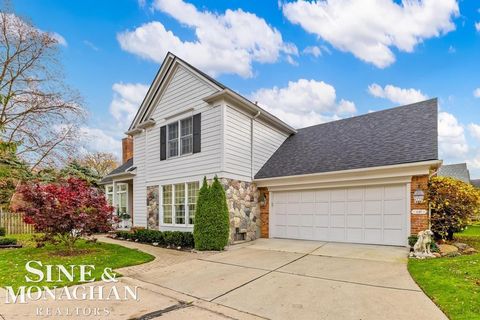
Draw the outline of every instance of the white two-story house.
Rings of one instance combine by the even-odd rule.
[[[437,149],[437,101],[432,100],[297,130],[260,107],[169,52],[143,101],[123,141],[123,163],[102,180],[108,197],[116,207],[118,213],[128,213],[129,217],[120,226],[128,229],[132,226],[164,230],[192,231],[195,219],[195,207],[201,180],[218,176],[225,188],[230,215],[231,232],[230,241],[251,240],[261,236],[350,242],[405,245],[408,235],[428,226],[428,204],[413,201],[413,194],[424,191],[430,174],[439,164]]]

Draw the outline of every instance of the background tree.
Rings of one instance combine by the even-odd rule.
[[[6,143],[15,143],[17,147],[17,155],[29,165],[32,170],[45,165],[56,166],[64,162],[68,155],[73,153],[77,147],[78,129],[84,119],[85,115],[80,96],[65,84],[58,56],[58,42],[54,35],[41,31],[25,20],[4,9],[0,14],[0,126],[3,130],[0,134],[0,140]]]
[[[46,235],[46,239],[55,243],[58,239],[69,248],[70,252],[74,250],[76,241],[81,237],[91,235],[98,232],[107,232],[111,230],[114,222],[113,207],[108,204],[104,195],[97,189],[90,186],[86,181],[74,177],[60,183],[43,184],[39,183],[28,183],[20,186],[18,192],[22,201],[15,211],[25,213],[25,222],[35,225],[35,230]]]
[[[478,215],[480,206],[480,191],[471,185],[456,179],[447,177],[433,177],[429,183],[428,200],[430,201],[431,209],[431,228],[437,238],[452,240],[454,233],[459,231],[469,224],[472,218]]]
[[[94,152],[92,153],[87,153],[79,160],[79,164],[92,170],[97,176],[103,177],[109,173],[118,166],[118,162],[117,158],[114,154],[105,152]]]

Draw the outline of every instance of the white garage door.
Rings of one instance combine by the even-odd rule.
[[[314,240],[376,244],[399,245],[405,245],[407,240],[407,189],[405,184],[397,185],[312,190],[280,192],[271,192],[271,213],[270,228],[272,237]]]

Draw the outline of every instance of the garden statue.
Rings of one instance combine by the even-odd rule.
[[[431,252],[431,245],[433,241],[433,232],[428,229],[424,231],[420,231],[418,234],[418,239],[413,248],[414,249],[413,256],[417,257],[418,258],[435,257]]]

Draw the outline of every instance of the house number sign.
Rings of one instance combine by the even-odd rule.
[[[418,215],[427,214],[427,210],[423,209],[415,209],[411,210],[411,213],[415,215]]]

